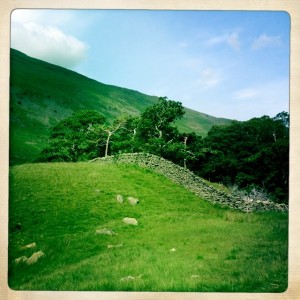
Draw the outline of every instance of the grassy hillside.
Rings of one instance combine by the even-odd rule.
[[[197,197],[185,189],[162,176],[135,166],[82,163],[51,163],[47,164],[31,164],[12,167],[10,172],[9,243],[9,287],[18,290],[94,290],[145,291],[262,292],[283,292],[287,286],[287,239],[288,221],[286,213],[246,214],[215,206]],[[40,250],[46,255],[32,265],[13,263],[16,258],[29,255]],[[96,230],[104,228],[112,230],[117,234],[112,236],[96,234]],[[125,199],[129,196],[136,197],[141,201],[138,205],[132,207]],[[137,218],[138,226],[128,225],[121,220],[126,217]],[[115,198],[119,193],[125,197],[124,203],[118,203]],[[36,248],[23,247],[36,242]],[[119,246],[112,248],[107,245]]]
[[[100,111],[110,122],[121,114],[137,115],[147,107],[155,103],[157,98],[140,93],[136,91],[100,83],[70,70],[29,57],[18,51],[11,48],[10,93],[10,159],[12,164],[31,162],[45,145],[49,132],[49,128],[61,120],[80,110],[91,109]],[[205,135],[212,125],[223,124],[229,120],[212,117],[186,108],[186,115],[178,124],[180,130],[189,132],[194,131],[201,135]]]

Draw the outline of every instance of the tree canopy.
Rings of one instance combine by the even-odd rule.
[[[282,113],[273,118],[266,116],[259,118],[254,118],[248,121],[242,122],[234,121],[231,125],[225,126],[214,127],[209,131],[207,136],[204,140],[204,147],[209,149],[205,154],[201,162],[202,167],[199,168],[198,173],[202,176],[211,180],[225,183],[231,185],[236,184],[240,187],[245,188],[255,185],[263,188],[274,195],[274,197],[280,198],[282,202],[287,202],[288,198],[289,149],[289,131],[287,119],[287,113]]]
[[[103,125],[106,119],[98,112],[89,110],[87,111],[80,111],[65,119],[64,119],[52,128],[48,145],[41,153],[40,160],[45,161],[77,161],[90,159],[100,155],[98,143],[98,138],[97,133],[92,129],[96,125]]]

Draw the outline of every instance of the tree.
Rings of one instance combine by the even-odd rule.
[[[155,104],[147,108],[143,114],[142,112],[141,119],[142,123],[140,127],[141,133],[145,138],[153,137],[161,139],[166,132],[170,127],[173,122],[177,119],[181,118],[185,114],[184,109],[181,103],[175,101],[169,100],[165,97],[160,97],[157,104]]]
[[[39,160],[46,161],[75,161],[93,158],[99,155],[99,150],[97,142],[97,133],[93,130],[94,126],[103,126],[105,119],[100,113],[90,110],[86,111],[82,111],[75,113],[71,116],[61,121],[51,129],[51,132],[48,145],[42,152]]]
[[[143,144],[140,141],[137,134],[139,130],[140,119],[139,115],[138,117],[127,116],[125,121],[123,124],[114,135],[114,140],[110,148],[112,153],[127,153],[140,152],[144,150]]]
[[[255,118],[244,122],[234,121],[229,125],[212,127],[204,141],[204,149],[211,149],[205,152],[199,165],[198,173],[205,178],[215,181],[220,181],[226,184],[236,184],[241,188],[249,188],[254,185],[264,189],[273,194],[277,201],[286,203],[288,199],[288,178],[289,146],[288,123],[288,114],[284,112],[273,118],[266,116],[259,118]]]
[[[121,128],[126,124],[127,119],[126,117],[122,117],[116,120],[115,121],[112,126],[101,126],[100,129],[101,130],[107,134],[105,145],[105,157],[109,156],[108,155],[108,150],[111,137]]]
[[[289,127],[289,115],[288,113],[283,111],[283,112],[280,113],[276,115],[273,119],[276,121],[278,121],[284,125],[284,127],[288,129]]]
[[[127,117],[119,128],[117,122],[115,124],[119,130],[114,131],[114,127],[105,129],[108,139],[113,130],[114,138],[110,148],[111,153],[134,152],[146,152],[162,156],[176,163],[182,164],[183,158],[185,153],[180,134],[177,128],[173,124],[175,120],[182,117],[184,113],[184,110],[180,102],[169,100],[165,97],[161,97],[156,104],[147,108],[139,117]]]
[[[165,97],[160,97],[157,103],[152,106],[147,108],[141,115],[140,121],[138,129],[138,138],[143,142],[145,146],[151,153],[156,154],[160,154],[163,148],[174,141],[178,135],[178,129],[171,124],[175,122],[174,121],[181,118],[185,113],[183,108],[182,103],[171,100],[169,100]]]

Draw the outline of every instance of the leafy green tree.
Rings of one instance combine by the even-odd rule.
[[[128,116],[123,124],[116,133],[115,133],[113,142],[111,144],[111,152],[114,153],[128,153],[139,152],[143,151],[143,146],[140,142],[137,136],[137,133],[139,129],[140,119],[141,118],[137,117]]]
[[[157,103],[152,106],[147,108],[141,115],[137,133],[139,140],[143,143],[145,147],[150,153],[159,154],[163,153],[163,148],[174,141],[178,135],[178,129],[174,126],[172,126],[175,121],[183,116],[185,112],[182,103],[171,100],[169,100],[165,97],[160,97]]]
[[[171,129],[171,124],[176,120],[181,118],[184,114],[184,109],[181,103],[171,100],[169,100],[165,97],[160,97],[157,103],[147,108],[141,116],[141,123],[139,127],[140,131],[139,133],[143,138],[147,139],[152,138],[156,138],[161,139],[166,137]]]
[[[99,112],[88,110],[86,111],[82,111],[75,113],[71,116],[61,121],[51,129],[51,132],[48,145],[42,152],[39,160],[46,161],[76,161],[90,159],[99,156],[99,146],[97,142],[98,138],[97,134],[93,129],[95,125],[100,126],[104,124],[105,119]]]
[[[275,199],[286,203],[288,199],[288,171],[289,153],[288,114],[284,111],[273,118],[266,116],[259,118],[254,118],[248,121],[242,122],[234,121],[229,125],[212,127],[204,141],[204,149],[211,149],[205,152],[201,160],[201,166],[198,171],[201,176],[214,181],[220,181],[227,184],[236,184],[242,188],[247,188],[254,185],[260,187],[273,194]]]
[[[289,129],[289,115],[288,113],[283,111],[283,112],[280,113],[276,115],[273,119],[276,121],[278,121],[283,124],[285,129]],[[288,133],[288,130],[286,130],[286,133]]]
[[[161,97],[156,104],[147,108],[139,117],[127,117],[125,122],[114,135],[114,138],[111,144],[111,154],[129,152],[146,152],[159,155],[181,165],[182,165],[185,157],[189,151],[183,144],[183,139],[179,133],[178,129],[174,126],[174,122],[183,116],[184,110],[180,102],[169,100],[165,97]]]

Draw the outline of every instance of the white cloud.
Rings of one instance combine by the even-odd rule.
[[[236,51],[238,51],[240,50],[239,31],[235,30],[237,31],[234,31],[230,34],[225,34],[217,36],[212,37],[206,40],[204,44],[206,47],[210,47],[215,46],[221,44],[226,44]]]
[[[218,71],[211,68],[206,68],[201,71],[200,77],[197,82],[199,83],[202,88],[203,89],[207,89],[215,87],[225,79],[223,78],[222,78]]]
[[[34,23],[45,26],[55,26],[60,28],[66,25],[71,24],[71,26],[75,26],[75,24],[78,24],[78,15],[76,15],[76,11],[72,10],[63,10],[41,9],[17,9],[12,12],[11,18],[12,22],[17,23],[25,24],[26,23]],[[80,27],[81,25],[83,20],[80,20]]]
[[[254,40],[252,44],[252,48],[253,50],[257,50],[268,47],[280,46],[281,44],[281,40],[280,36],[271,36],[264,33],[265,34],[260,35],[257,39]]]
[[[56,26],[47,26],[36,23],[40,21],[41,16],[31,11],[22,11],[15,11],[12,16],[11,37],[11,47],[21,51],[30,56],[55,64],[68,68],[73,68],[81,62],[86,56],[88,48],[87,44],[75,38],[74,36],[66,34]]]

